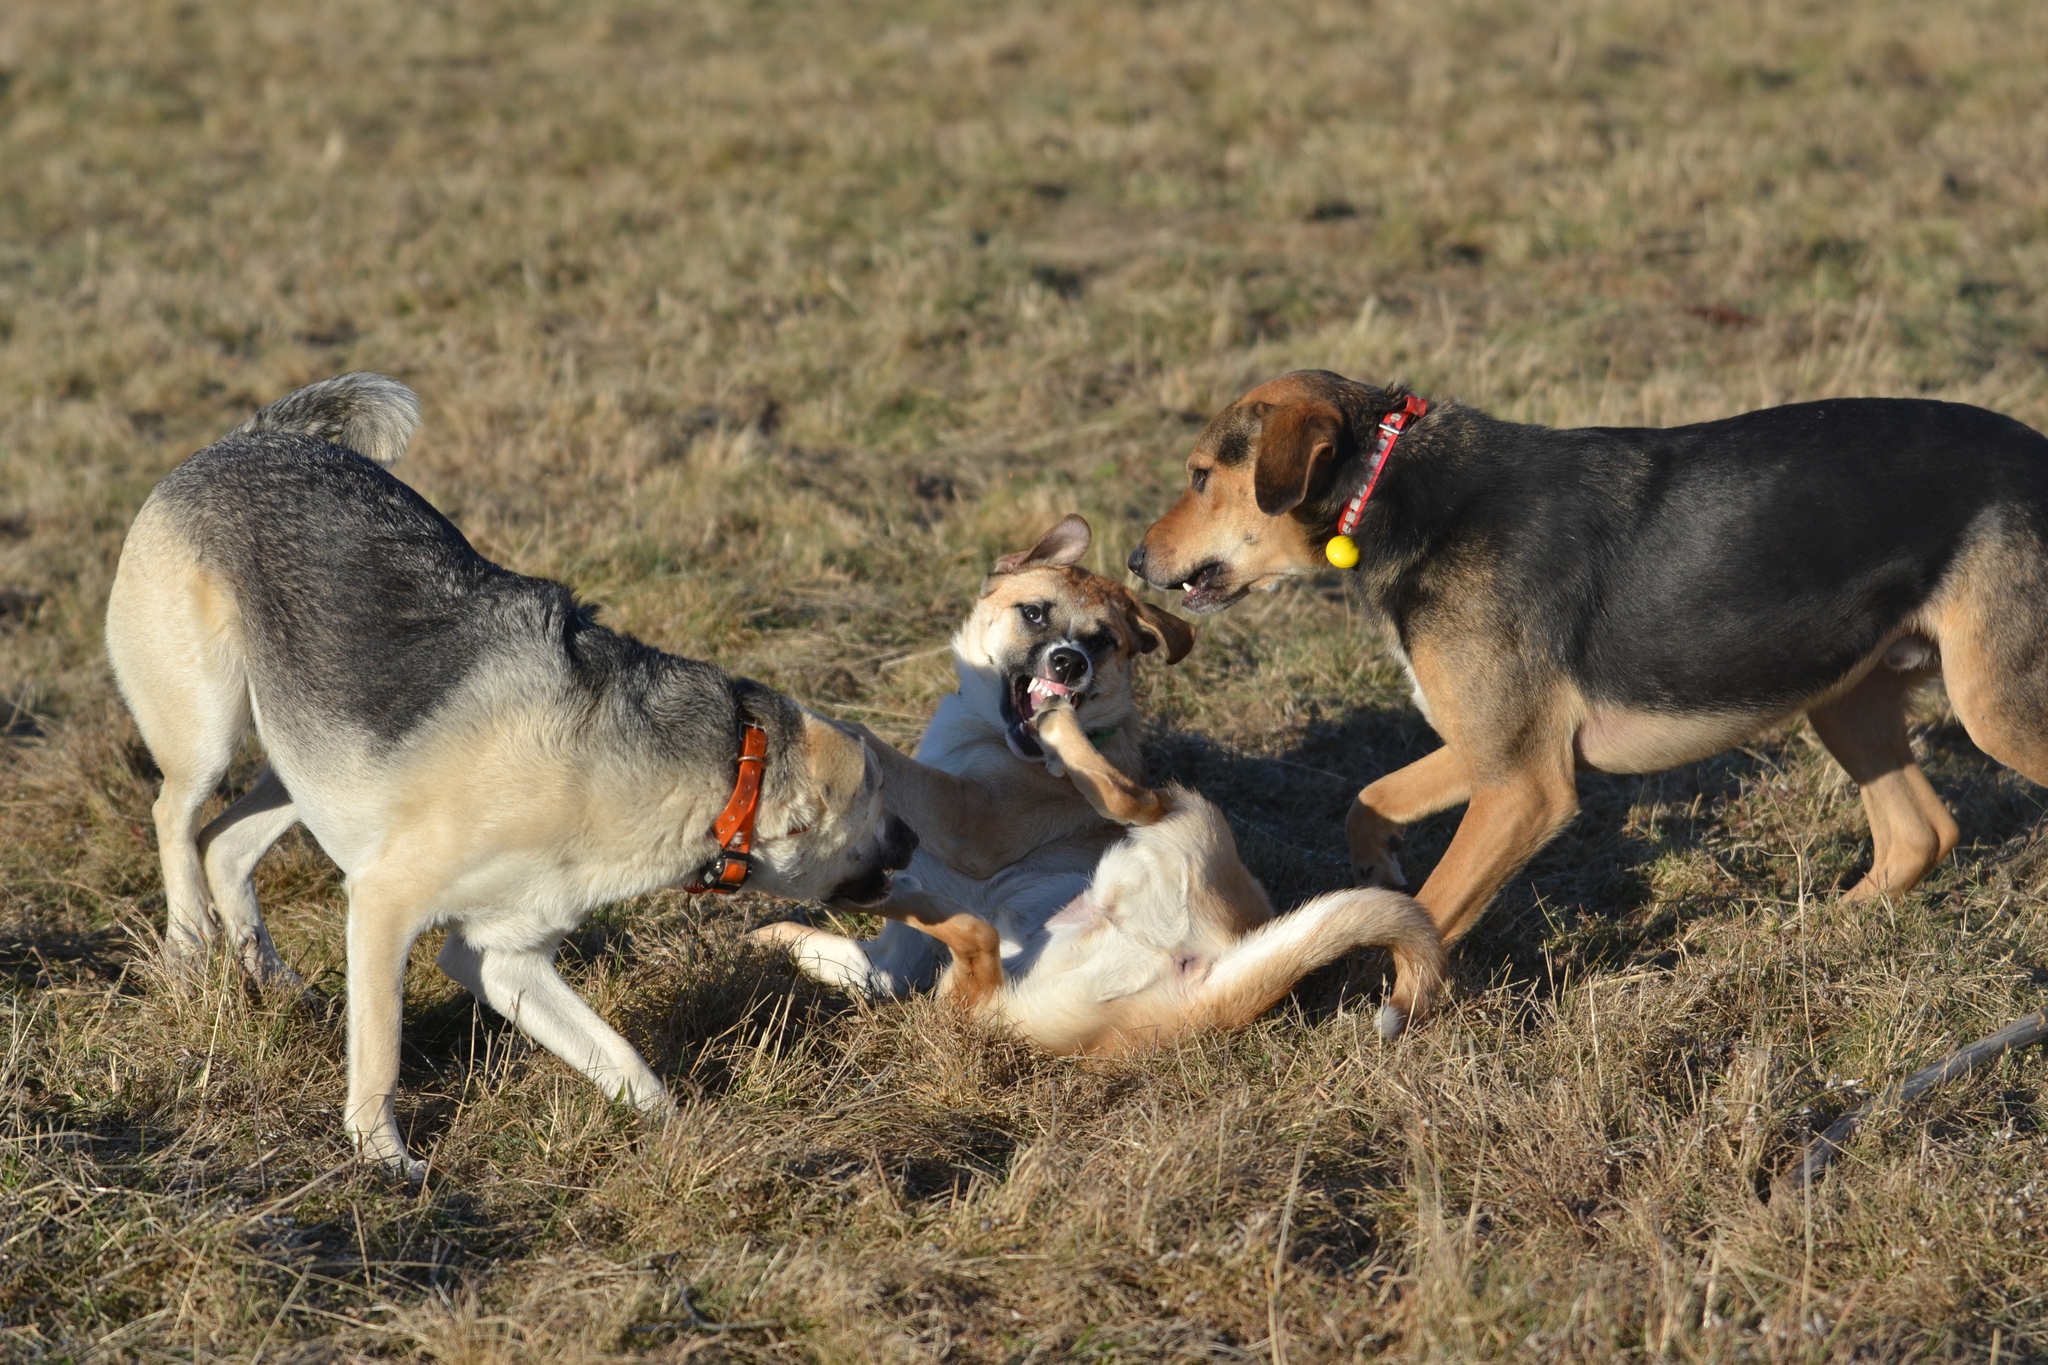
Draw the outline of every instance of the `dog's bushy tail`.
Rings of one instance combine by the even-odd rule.
[[[358,372],[335,377],[307,386],[266,406],[228,435],[254,435],[273,432],[306,435],[352,450],[383,466],[400,459],[421,419],[417,397],[405,384],[376,373]]]
[[[1394,960],[1397,979],[1377,1022],[1383,1038],[1398,1037],[1409,1021],[1429,1013],[1445,976],[1446,954],[1434,923],[1420,903],[1408,896],[1384,889],[1354,889],[1324,894],[1246,934],[1218,961],[1200,987],[1195,1010],[1196,1022],[1224,1030],[1248,1025],[1289,992],[1305,975],[1352,951],[1367,947],[1387,947]]]

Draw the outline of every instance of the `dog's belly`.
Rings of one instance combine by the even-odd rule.
[[[1634,774],[1657,772],[1718,754],[1749,739],[1777,717],[1747,712],[1676,715],[1596,705],[1574,736],[1575,757],[1580,767],[1605,773]]]

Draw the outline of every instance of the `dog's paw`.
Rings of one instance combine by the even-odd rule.
[[[1398,859],[1389,851],[1367,861],[1353,860],[1352,867],[1354,885],[1363,888],[1379,888],[1403,892],[1411,890]]]
[[[1074,712],[1074,706],[1070,696],[1059,693],[1046,693],[1037,695],[1037,704],[1030,719],[1027,723],[1035,729],[1042,727],[1050,718],[1063,714],[1071,716]]]
[[[1399,834],[1359,837],[1358,830],[1351,832],[1351,863],[1354,885],[1366,888],[1379,888],[1404,892],[1411,891],[1397,854],[1403,847],[1404,840]]]
[[[748,932],[745,937],[750,944],[767,949],[786,949],[812,932],[808,926],[789,921],[779,921],[760,926]]]

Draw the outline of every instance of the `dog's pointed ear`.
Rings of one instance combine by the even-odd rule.
[[[1346,433],[1343,413],[1331,404],[1310,401],[1271,406],[1262,422],[1254,472],[1254,491],[1259,511],[1268,516],[1280,516],[1306,500],[1317,479],[1331,467]]]
[[[1001,556],[992,568],[995,574],[1015,573],[1028,568],[1069,566],[1081,559],[1089,547],[1092,533],[1087,521],[1077,514],[1070,514],[1043,536],[1031,550]]]
[[[1195,643],[1195,630],[1188,622],[1149,603],[1139,602],[1135,606],[1134,623],[1140,643],[1140,652],[1147,653],[1163,645],[1166,650],[1165,662],[1169,665],[1177,664],[1190,652]]]

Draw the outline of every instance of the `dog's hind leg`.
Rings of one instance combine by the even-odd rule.
[[[1938,626],[1942,676],[1954,711],[1972,739],[1984,752],[2034,783],[2048,785],[2048,561],[2041,546],[2030,537],[2011,537],[2003,544],[1974,556]]]
[[[256,865],[298,818],[291,796],[273,770],[266,767],[258,783],[199,833],[197,841],[220,926],[239,962],[250,977],[266,988],[304,989],[304,981],[280,958],[260,914],[252,879]]]
[[[1913,887],[1956,846],[1960,830],[1913,758],[1907,731],[1904,704],[1916,678],[1881,665],[1851,690],[1808,711],[1808,717],[1826,747],[1860,789],[1872,836],[1873,854],[1871,869],[1846,895],[1851,900],[1902,894]]]
[[[452,927],[437,960],[440,969],[546,1049],[590,1079],[605,1095],[628,1102],[643,1112],[662,1116],[674,1110],[668,1092],[637,1051],[560,978],[553,961],[558,939],[528,951],[480,947],[470,940],[459,925]]]
[[[250,721],[250,705],[231,592],[198,564],[191,550],[152,502],[139,514],[123,551],[108,603],[106,642],[117,682],[164,780],[153,810],[162,866],[167,911],[166,950],[173,964],[190,964],[214,937],[215,923],[198,841],[201,811],[226,772]]]
[[[1367,947],[1386,947],[1393,956],[1397,979],[1377,1019],[1382,1036],[1391,1039],[1432,1008],[1443,981],[1446,955],[1432,918],[1422,905],[1404,894],[1382,889],[1357,889],[1326,894],[1274,919],[1238,940],[1212,967],[1198,989],[1190,1017],[1192,1023],[1225,1029],[1247,1026],[1288,993],[1304,976],[1352,951]]]
[[[873,911],[917,928],[950,950],[953,966],[940,983],[942,992],[970,1011],[995,997],[1006,983],[1002,964],[1000,935],[994,926],[956,903],[918,887],[907,878],[898,878],[888,900]]]

